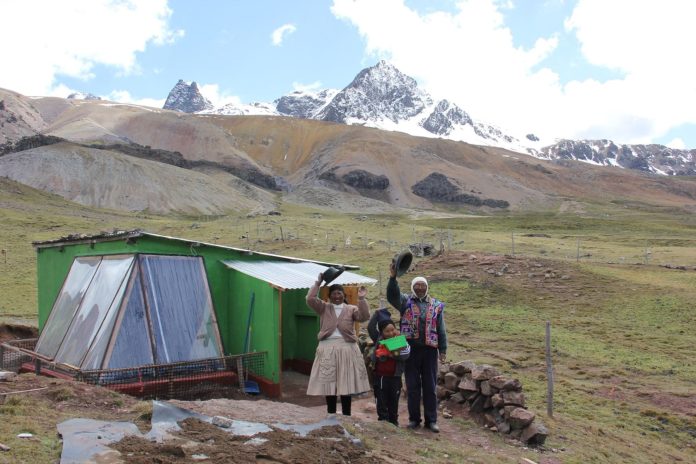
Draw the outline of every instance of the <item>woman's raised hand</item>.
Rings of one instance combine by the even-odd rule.
[[[358,290],[358,297],[361,298],[365,298],[367,295],[367,290],[365,286],[360,286]]]

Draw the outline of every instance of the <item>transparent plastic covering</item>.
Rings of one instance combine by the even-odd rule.
[[[57,362],[67,364],[84,370],[115,369],[222,357],[222,349],[202,258],[177,256],[141,255],[120,255],[112,256],[75,258],[41,336],[37,351]]]
[[[107,256],[103,257],[91,284],[87,290],[78,311],[75,315],[66,335],[65,340],[61,345],[55,357],[55,361],[73,366],[79,367],[93,341],[105,318],[117,297],[123,282],[134,260],[133,255],[125,257],[121,256]]]
[[[149,308],[153,333],[155,341],[156,363],[168,363],[217,357],[221,356],[221,350],[204,268],[202,258],[195,257],[141,255],[140,265],[146,292],[146,302]]]
[[[74,260],[60,293],[56,300],[35,348],[36,352],[50,358],[54,358],[73,318],[96,271],[102,257],[96,257],[79,257]]]
[[[116,294],[110,307],[104,316],[104,318],[90,346],[86,355],[80,365],[81,369],[101,369],[106,351],[114,333],[114,329],[120,310],[124,293],[129,281],[132,280],[132,275],[130,279],[124,278]]]
[[[125,296],[122,320],[119,327],[111,353],[106,353],[105,363],[109,369],[113,369],[154,364],[152,349],[152,343],[146,313],[146,307],[144,302],[141,282],[138,270],[134,270],[131,277],[131,287],[129,293]]]

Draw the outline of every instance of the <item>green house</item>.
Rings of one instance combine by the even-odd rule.
[[[78,235],[33,244],[37,253],[38,303],[40,337],[35,349],[42,357],[80,369],[111,369],[186,361],[255,352],[264,355],[263,367],[258,379],[262,390],[271,397],[282,393],[282,373],[285,368],[306,372],[313,360],[317,344],[318,318],[305,304],[305,295],[319,273],[336,264],[283,256],[165,236],[134,230],[90,236]],[[350,272],[359,267],[344,265],[346,269],[335,282],[348,286],[374,285],[376,280]]]

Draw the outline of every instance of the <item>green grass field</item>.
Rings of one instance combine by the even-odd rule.
[[[534,290],[512,279],[486,282],[463,278],[444,278],[433,281],[431,292],[445,301],[450,344],[449,359],[491,364],[522,381],[530,408],[551,431],[545,448],[560,450],[545,456],[567,463],[632,462],[696,462],[696,362],[693,355],[696,344],[696,252],[695,243],[696,217],[679,211],[611,204],[587,205],[583,214],[536,213],[438,219],[426,216],[416,220],[405,216],[341,214],[288,205],[280,207],[282,216],[162,217],[103,211],[78,206],[5,180],[0,180],[1,249],[0,262],[0,322],[36,322],[35,256],[31,241],[51,239],[74,233],[97,233],[103,230],[142,228],[150,232],[318,260],[357,264],[365,275],[382,279],[382,286],[370,290],[371,305],[375,308],[385,285],[390,258],[409,243],[425,242],[457,252],[512,255],[519,259],[547,259],[572,272],[573,293]],[[546,417],[545,321],[551,322],[555,384],[554,418]],[[468,456],[454,444],[439,443],[437,452],[457,456]],[[480,452],[471,452],[470,462],[488,462]],[[546,455],[530,455],[519,449],[518,454],[537,461]],[[667,269],[664,265],[688,266],[687,270]],[[496,440],[496,447],[510,447],[503,440]]]

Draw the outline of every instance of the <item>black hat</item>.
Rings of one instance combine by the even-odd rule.
[[[396,276],[399,277],[406,273],[409,269],[411,265],[413,258],[413,254],[407,250],[397,255],[393,260],[396,271]]]
[[[389,325],[395,325],[394,321],[390,319],[385,319],[387,320],[380,320],[377,325],[378,327],[379,332],[382,333],[385,328]]]
[[[329,267],[323,272],[323,276],[324,284],[327,285],[334,280],[340,275],[344,272],[345,268],[342,266],[337,267]]]

